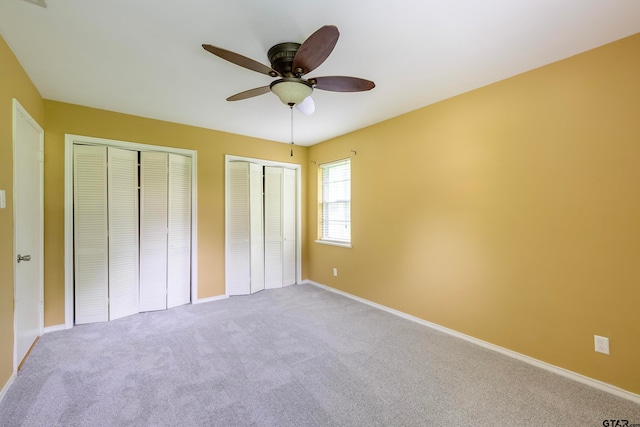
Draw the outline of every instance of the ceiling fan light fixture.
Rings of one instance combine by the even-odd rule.
[[[278,96],[282,103],[291,106],[301,103],[313,92],[313,88],[311,84],[301,79],[293,78],[285,78],[274,81],[270,86],[271,91]]]

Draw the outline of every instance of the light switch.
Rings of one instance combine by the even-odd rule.
[[[6,208],[6,194],[5,190],[0,190],[0,209],[2,209]]]

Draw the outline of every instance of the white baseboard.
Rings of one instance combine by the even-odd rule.
[[[43,333],[45,334],[53,332],[61,331],[66,330],[66,325],[64,324],[59,324],[61,325],[57,325],[46,327],[44,328]]]
[[[382,310],[400,317],[464,340],[543,369],[608,393],[627,399],[636,403],[640,403],[640,395],[631,392],[603,382],[548,363],[476,338],[405,313],[376,303],[319,283],[310,280],[306,280],[302,283],[310,284]]]
[[[228,295],[219,295],[221,296],[217,296],[206,298],[202,298],[195,301],[194,304],[198,304],[216,301],[223,300],[228,298]]]
[[[9,379],[0,392],[0,401],[1,403],[10,387],[13,383],[16,378],[17,374],[14,372]]]

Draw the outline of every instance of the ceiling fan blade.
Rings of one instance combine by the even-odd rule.
[[[352,92],[367,91],[372,89],[376,86],[374,82],[364,79],[354,77],[342,76],[329,76],[325,77],[319,77],[308,80],[313,83],[315,80],[314,88],[328,91],[341,92]]]
[[[338,28],[332,25],[322,27],[305,40],[298,50],[293,60],[292,69],[294,73],[303,75],[312,71],[324,62],[333,50],[338,40],[339,34]],[[300,72],[297,70],[303,70]]]
[[[245,99],[265,94],[270,92],[270,86],[264,86],[244,91],[227,98],[227,101],[236,101]]]
[[[207,44],[203,44],[202,47],[209,52],[219,57],[242,67],[273,77],[279,76],[278,72],[267,66],[254,60],[231,51]]]
[[[299,104],[295,104],[296,108],[301,112],[306,115],[312,115],[315,110],[315,104],[313,99],[310,96],[306,98],[300,103]]]

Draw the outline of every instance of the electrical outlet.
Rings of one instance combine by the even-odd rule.
[[[598,352],[609,355],[610,354],[609,347],[609,339],[606,337],[599,336],[594,334],[595,351]]]
[[[333,276],[337,276],[336,277],[338,276],[338,272],[337,268],[333,268]]]

